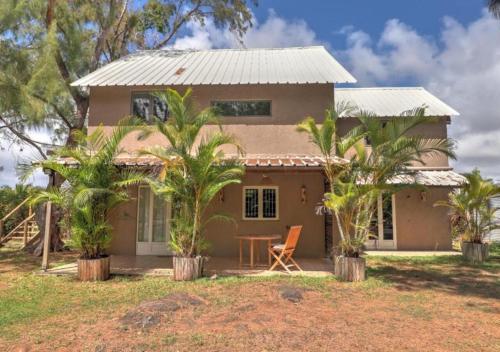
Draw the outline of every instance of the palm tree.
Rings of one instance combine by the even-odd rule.
[[[40,162],[36,167],[50,170],[60,175],[66,182],[59,188],[51,188],[40,192],[34,196],[33,203],[50,201],[64,209],[68,212],[68,226],[71,234],[70,244],[81,252],[81,259],[93,259],[101,257],[111,240],[111,227],[108,222],[107,215],[108,211],[129,198],[125,188],[143,181],[145,174],[119,168],[113,162],[114,158],[121,152],[120,143],[127,134],[136,129],[139,122],[133,119],[122,119],[109,137],[105,133],[102,127],[98,127],[93,133],[86,135],[81,132],[75,132],[74,137],[77,142],[76,147],[64,147],[56,151],[54,157]],[[62,163],[61,158],[68,161],[68,164]]]
[[[222,130],[206,136],[201,136],[201,129],[208,124],[218,124],[218,118],[211,108],[196,112],[191,103],[192,90],[187,90],[185,94],[181,95],[175,90],[170,89],[156,95],[166,102],[169,107],[169,118],[166,122],[156,121],[155,130],[161,133],[168,141],[170,145],[166,147],[157,146],[146,149],[141,153],[154,156],[162,160],[164,165],[158,179],[151,178],[149,182],[154,192],[173,202],[175,210],[173,216],[170,245],[179,256],[192,258],[198,256],[206,246],[203,235],[205,223],[215,218],[226,218],[220,215],[216,215],[206,218],[206,210],[213,198],[226,186],[239,183],[244,172],[243,166],[235,159],[227,159],[221,150],[223,146],[231,145],[235,146],[239,153],[241,151],[234,138],[226,134]]]
[[[479,170],[475,169],[472,173],[466,174],[467,182],[462,188],[455,192],[449,194],[449,201],[441,201],[436,203],[437,206],[445,206],[450,208],[451,221],[454,235],[460,238],[463,242],[478,243],[484,243],[485,236],[494,230],[500,228],[500,224],[495,215],[499,208],[491,206],[491,200],[500,196],[500,186],[495,185],[491,180],[482,178],[480,174]]]
[[[370,234],[370,224],[374,215],[378,195],[384,191],[394,191],[393,187],[389,186],[389,181],[397,175],[412,172],[407,168],[417,163],[423,163],[423,157],[432,154],[444,154],[453,158],[453,143],[448,139],[426,139],[419,136],[410,136],[409,131],[422,124],[434,122],[437,120],[425,116],[425,109],[421,108],[405,112],[399,117],[388,120],[383,120],[366,111],[359,111],[347,104],[342,104],[333,110],[328,110],[322,125],[318,127],[313,118],[309,117],[297,126],[299,131],[308,133],[312,142],[317,145],[325,160],[325,173],[331,185],[330,192],[325,195],[325,205],[334,214],[341,238],[340,247],[344,255],[356,257],[361,253],[363,245]],[[355,116],[360,123],[343,136],[337,134],[337,121],[343,116]],[[350,163],[340,164],[333,163],[333,155],[350,160]]]
[[[488,8],[491,14],[495,17],[499,19],[500,19],[500,0],[488,0]]]

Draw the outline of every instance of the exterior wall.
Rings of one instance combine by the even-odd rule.
[[[324,216],[315,214],[315,207],[322,199],[324,191],[323,177],[320,171],[314,172],[266,172],[248,171],[241,185],[231,185],[224,190],[224,201],[215,200],[211,211],[231,215],[237,223],[231,223],[216,221],[207,226],[207,239],[211,242],[212,247],[209,253],[214,256],[234,257],[239,255],[239,242],[233,237],[239,234],[280,234],[284,240],[288,231],[287,226],[298,225],[304,225],[295,255],[301,257],[325,257],[325,239]],[[271,179],[271,183],[267,185],[279,186],[279,220],[242,220],[243,194],[243,186],[257,186],[262,185],[262,180],[264,175]],[[301,188],[304,184],[306,188],[307,200],[304,205],[301,201]],[[247,255],[248,243],[244,243],[245,255]],[[267,253],[262,242],[261,254]]]
[[[288,230],[286,226],[297,225],[304,225],[296,253],[300,257],[323,257],[325,253],[324,217],[315,214],[315,206],[322,200],[323,192],[323,178],[320,171],[300,172],[260,172],[248,171],[241,185],[232,185],[225,188],[224,193],[224,200],[214,199],[212,206],[208,214],[221,213],[232,216],[235,222],[223,222],[218,220],[208,224],[206,231],[206,237],[212,247],[207,251],[207,255],[219,257],[237,257],[239,253],[239,242],[233,237],[239,234],[281,234],[284,241]],[[130,189],[131,200],[118,206],[109,216],[113,230],[113,239],[108,252],[111,254],[136,255],[137,201],[137,186]],[[243,186],[260,186],[264,175],[271,179],[272,185],[279,187],[279,220],[242,220],[243,192]],[[307,200],[304,205],[301,201],[301,188],[304,184],[306,188]],[[267,258],[267,253],[262,242],[261,259]],[[245,254],[247,257],[248,243],[245,243]]]
[[[452,250],[451,229],[448,214],[448,210],[444,207],[434,207],[435,201],[448,199],[448,195],[451,190],[449,187],[428,187],[425,192],[424,200],[422,199],[420,190],[410,188],[399,191],[395,196],[395,212],[396,242],[397,250]],[[339,243],[340,236],[334,219],[332,229],[334,246]]]
[[[129,192],[130,200],[119,205],[109,213],[108,217],[113,228],[113,237],[109,248],[107,252],[110,254],[123,255],[135,255],[136,253],[137,211],[138,205],[137,201],[138,187],[130,187]]]
[[[452,250],[451,231],[448,214],[448,209],[444,207],[434,207],[435,202],[439,200],[446,200],[451,189],[448,187],[429,187],[423,195],[419,190],[411,189],[402,190],[396,194],[396,216],[397,250]]]
[[[192,86],[195,106],[201,109],[210,106],[212,101],[237,99],[248,100],[271,100],[271,116],[237,117],[223,117],[223,124],[260,125],[296,124],[307,116],[322,118],[325,110],[333,100],[333,86],[329,84],[311,84],[309,85],[237,85],[215,86]],[[92,87],[90,91],[89,127],[101,125],[110,126],[116,125],[121,118],[131,114],[131,92],[152,92],[162,90],[166,87]],[[185,87],[171,87],[181,92],[185,90]]]
[[[423,124],[410,131],[409,135],[416,135],[431,139],[440,139],[447,138],[447,125],[449,122],[448,118],[442,118],[437,121],[438,122]],[[424,165],[420,163],[415,163],[415,166],[436,167],[449,167],[448,157],[444,155],[427,155],[423,157]],[[345,134],[358,124],[355,118],[346,118],[340,120],[338,128],[340,134]]]

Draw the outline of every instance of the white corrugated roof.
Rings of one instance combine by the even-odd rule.
[[[371,112],[378,116],[385,117],[389,117],[398,116],[405,111],[425,106],[426,108],[426,115],[431,116],[459,116],[458,112],[423,88],[419,87],[378,87],[374,88],[335,88],[335,98],[336,102],[348,102],[355,105],[359,109]]]
[[[399,175],[390,180],[389,184],[416,184],[428,186],[442,186],[459,187],[466,183],[466,178],[462,175],[450,170],[417,170],[410,174],[405,174]]]
[[[341,65],[334,58],[322,45],[321,46],[304,47],[273,49],[219,49],[198,51],[190,50],[186,51],[168,50],[140,51],[113,62],[72,83],[72,86],[127,86],[144,85],[148,86],[167,85],[201,85],[230,84],[290,84],[313,83],[356,83],[354,77]]]

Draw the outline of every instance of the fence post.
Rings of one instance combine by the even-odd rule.
[[[0,240],[3,236],[3,232],[4,230],[3,228],[4,224],[3,220],[0,220]]]
[[[47,271],[48,267],[48,254],[50,250],[50,241],[51,233],[50,235],[51,215],[51,202],[49,201],[46,206],[45,221],[44,241],[43,248],[42,269],[42,270]]]

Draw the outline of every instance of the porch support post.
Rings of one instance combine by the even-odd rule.
[[[48,267],[48,256],[50,249],[50,239],[51,233],[50,235],[51,215],[51,202],[49,201],[46,206],[45,223],[44,239],[43,248],[42,269],[42,270],[47,271]]]

